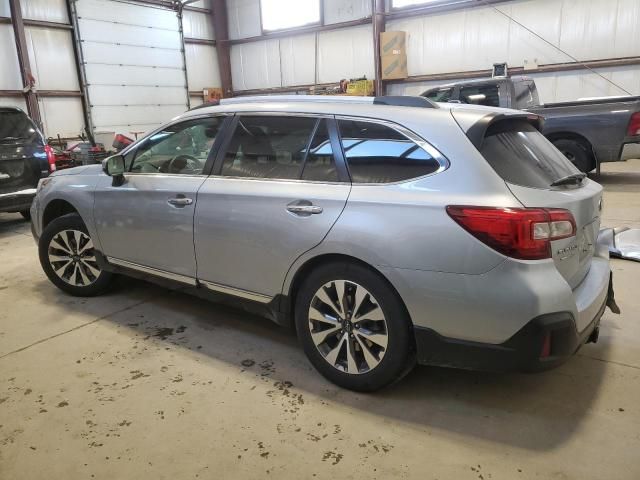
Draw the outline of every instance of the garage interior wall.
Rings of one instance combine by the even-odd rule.
[[[640,2],[633,0],[515,0],[399,19],[387,18],[386,29],[407,31],[408,74],[412,76],[459,73],[490,69],[493,63],[506,62],[513,67],[573,62],[571,58],[549,45],[497,11],[502,11],[581,61],[640,56]],[[317,83],[328,83],[359,76],[374,77],[371,25],[361,25],[337,30],[255,41],[231,46],[231,55],[234,91],[292,87]],[[587,69],[579,68],[571,71],[531,74],[536,79],[542,100],[548,102],[571,100],[581,97],[620,95],[626,94]],[[228,0],[230,38],[235,40],[261,36],[259,0]],[[371,0],[324,0],[325,25],[371,17]],[[632,66],[598,69],[599,73],[619,84],[633,94],[640,94],[640,63]],[[427,82],[387,82],[387,95],[417,94],[432,86],[455,81],[451,80]]]

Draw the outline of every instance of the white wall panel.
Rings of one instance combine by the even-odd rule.
[[[199,0],[189,4],[189,6],[200,8],[211,9],[211,1],[209,0]]]
[[[211,39],[215,39],[211,15],[197,12],[184,11],[183,16],[183,22],[184,36],[188,38]]]
[[[208,87],[220,87],[221,83],[217,55],[217,51],[214,46],[195,44],[186,44],[185,49],[187,70],[189,86],[189,91],[201,90]]]
[[[231,65],[233,84],[234,90],[280,87],[282,83],[281,82],[279,40],[275,39],[271,40],[235,45],[231,46]]]
[[[324,0],[324,19],[326,24],[336,23],[359,19],[370,16],[371,14],[371,0]]]
[[[95,124],[100,126],[101,130],[111,129],[115,126],[126,125],[128,129],[123,133],[127,133],[133,131],[138,131],[137,127],[142,126],[147,127],[150,125],[159,125],[184,112],[184,106],[174,106],[170,105],[156,106],[96,106],[92,107],[92,117]]]
[[[285,38],[280,40],[280,48],[282,76],[282,86],[306,85],[315,83],[316,69],[316,34],[307,35]]]
[[[52,97],[39,99],[40,112],[44,128],[44,133],[46,137],[52,136],[55,137],[58,133],[62,137],[74,137],[83,132],[84,125],[84,121],[82,105],[80,98],[61,98]]]
[[[318,33],[318,83],[336,82],[344,78],[353,78],[365,75],[370,79],[374,78],[373,44],[372,37],[372,28],[368,25]]]
[[[180,49],[180,36],[178,30],[156,29],[145,26],[118,24],[89,19],[83,19],[80,23],[80,27],[82,34],[82,40],[85,42],[92,42],[120,44],[158,48],[175,49]]]
[[[259,0],[227,0],[227,6],[229,30],[229,38],[234,39],[244,38],[261,35],[260,6]]]
[[[139,66],[117,65],[89,64],[85,66],[87,81],[90,86],[97,85],[140,86],[165,86],[182,87],[184,90],[184,73],[181,69],[173,68],[159,68]]]
[[[4,106],[17,107],[21,109],[26,112],[27,108],[26,103],[23,97],[0,97],[0,106]]]
[[[0,24],[0,60],[1,64],[0,73],[0,89],[17,90],[22,90],[22,85],[21,76],[15,43],[15,39],[12,25]]]
[[[66,2],[65,0],[21,0],[21,7],[23,18],[28,19],[39,20],[63,23],[69,23]]]
[[[9,0],[0,0],[0,16],[9,17],[10,13]]]
[[[48,90],[79,90],[79,86],[72,40],[71,31],[37,27],[25,27],[25,36],[27,41],[32,74],[36,79],[36,84],[39,89]]]
[[[154,105],[163,104],[184,105],[184,87],[123,86],[103,85],[93,85],[90,98],[92,107],[97,106],[112,106],[116,103],[124,105]]]

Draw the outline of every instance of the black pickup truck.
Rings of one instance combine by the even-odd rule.
[[[540,105],[536,84],[532,78],[520,77],[490,78],[453,83],[430,89],[420,94],[436,102],[449,102],[473,104],[516,109],[528,111],[544,117],[543,134],[583,172],[588,172],[599,167],[600,163],[617,161],[627,159],[626,145],[640,144],[640,96],[612,97]]]

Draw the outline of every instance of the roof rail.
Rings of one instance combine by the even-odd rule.
[[[406,96],[380,96],[376,97],[354,96],[311,95],[263,95],[261,96],[253,96],[226,98],[219,101],[221,105],[252,103],[263,102],[290,102],[313,103],[340,103],[380,105],[413,107],[428,108],[440,108],[436,103],[424,97]]]

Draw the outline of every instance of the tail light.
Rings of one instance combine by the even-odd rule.
[[[450,217],[476,238],[495,250],[509,257],[527,260],[534,260],[551,258],[550,241],[571,237],[576,234],[576,225],[572,214],[568,210],[558,209],[526,208],[506,208],[463,206],[447,206],[446,210]]]
[[[640,112],[635,112],[631,117],[628,128],[627,133],[628,136],[636,136],[640,135]]]
[[[45,145],[44,150],[45,148],[45,151],[50,173],[56,171],[56,157],[53,148],[49,145]]]

